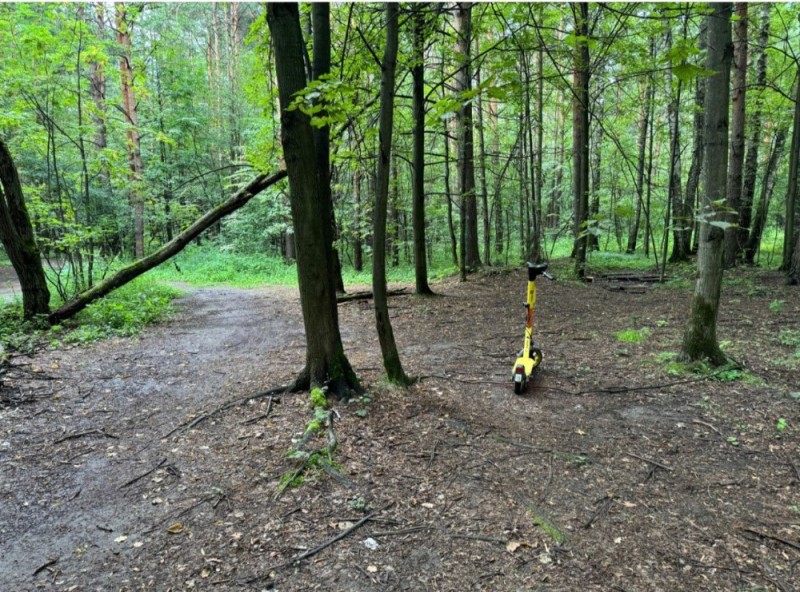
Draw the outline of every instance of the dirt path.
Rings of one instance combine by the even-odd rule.
[[[0,589],[47,590],[464,590],[795,590],[800,564],[800,509],[798,364],[776,335],[800,313],[797,294],[781,286],[778,275],[749,276],[724,295],[720,332],[730,353],[747,364],[757,378],[733,382],[693,381],[692,377],[670,375],[657,354],[677,349],[688,302],[685,292],[656,288],[641,294],[609,292],[600,287],[560,283],[542,285],[537,313],[545,364],[534,389],[522,397],[512,395],[509,378],[522,322],[523,274],[515,273],[437,285],[438,298],[393,297],[390,309],[406,371],[424,378],[406,393],[383,386],[370,302],[355,302],[340,306],[345,347],[358,373],[365,379],[373,401],[337,405],[340,478],[320,475],[276,497],[278,480],[295,466],[285,456],[311,416],[304,396],[290,395],[234,407],[187,432],[165,437],[174,428],[221,403],[288,382],[303,362],[303,334],[296,291],[203,289],[184,297],[177,318],[138,337],[36,356],[29,371],[48,380],[18,379],[17,384],[34,402],[0,411]],[[612,333],[629,328],[648,328],[650,336],[641,344],[621,344]],[[286,565],[293,558],[345,533],[349,535],[295,566]]]

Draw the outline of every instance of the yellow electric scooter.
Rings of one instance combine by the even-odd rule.
[[[521,351],[514,365],[513,374],[514,392],[519,395],[526,390],[528,382],[536,369],[542,361],[542,351],[536,347],[533,338],[533,328],[534,310],[536,299],[536,279],[540,274],[549,280],[554,280],[553,276],[547,273],[548,263],[534,264],[527,262],[528,276],[527,299],[525,306],[527,310],[523,349]]]

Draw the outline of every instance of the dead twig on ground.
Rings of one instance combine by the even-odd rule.
[[[697,425],[701,425],[710,429],[716,433],[721,437],[724,437],[722,433],[712,425],[711,424],[696,418],[694,418],[693,420],[692,418],[692,423]]]
[[[766,533],[747,527],[743,527],[741,531],[753,534],[757,536],[779,542],[785,545],[800,551],[800,543],[795,542],[778,536]]]
[[[625,452],[626,455],[635,458],[667,471],[673,471],[673,468],[672,468],[657,461],[652,460],[638,455],[634,453],[629,452]]]
[[[76,439],[87,436],[92,435],[98,435],[109,438],[114,439],[118,439],[118,437],[112,434],[107,433],[104,428],[94,428],[96,429],[89,430],[82,432],[77,433],[69,434],[53,442],[54,445],[62,443],[66,441]]]
[[[32,573],[33,578],[43,571],[54,565],[59,561],[60,557],[52,559],[48,559],[48,561],[39,567]]]
[[[255,423],[261,420],[269,417],[271,412],[274,399],[274,395],[270,395],[269,397],[267,409],[265,413],[258,416],[242,422],[242,425],[250,425]],[[280,400],[278,398],[278,403]]]
[[[138,476],[131,479],[118,487],[118,491],[133,484],[145,477],[151,474],[160,468],[167,460],[166,456],[158,462],[158,464],[146,472]]]
[[[274,566],[270,567],[266,570],[266,575],[261,575],[255,576],[247,580],[247,584],[253,584],[261,581],[268,577],[270,572],[289,566],[294,565],[319,553],[332,545],[348,536],[375,517],[379,513],[384,511],[393,505],[393,501],[381,508],[370,513],[348,528],[336,536],[315,547],[304,552],[288,560]]]
[[[277,394],[282,394],[291,390],[294,385],[283,385],[263,392],[234,399],[227,402],[217,407],[206,413],[200,415],[188,422],[181,424],[163,436],[162,439],[166,439],[177,433],[187,431],[195,427],[204,421],[228,409],[256,399],[267,397],[271,397]]]

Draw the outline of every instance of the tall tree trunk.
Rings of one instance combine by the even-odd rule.
[[[358,169],[353,172],[352,181],[353,185],[354,207],[353,232],[353,264],[355,271],[361,272],[363,268],[363,243],[361,233],[362,206],[361,201],[361,185],[362,173]]]
[[[487,167],[485,145],[484,112],[483,93],[479,93],[477,97],[478,123],[479,147],[479,170],[481,189],[482,220],[484,261],[486,265],[491,265],[490,213],[488,203],[488,194]],[[480,88],[481,82],[481,71],[479,66],[476,70],[476,82]],[[479,50],[476,36],[476,54]]]
[[[330,126],[326,125],[322,127],[314,127],[314,136],[317,171],[320,178],[320,195],[326,212],[326,222],[330,225],[330,230],[326,235],[326,240],[330,240],[333,257],[335,286],[337,292],[344,293],[344,288],[339,255],[335,245],[338,233],[336,227],[331,188],[330,143]],[[330,73],[331,61],[330,4],[326,2],[313,2],[311,6],[311,18],[313,33],[313,49],[312,74],[314,81]]]
[[[723,271],[724,231],[711,223],[722,218],[715,203],[723,199],[726,185],[728,148],[728,121],[731,48],[731,3],[717,3],[709,6],[714,10],[707,16],[708,44],[706,69],[714,73],[708,80],[705,101],[705,169],[698,258],[698,275],[681,352],[682,359],[689,360],[709,359],[713,364],[722,364],[725,359],[717,340],[716,330]]]
[[[761,8],[762,20],[758,38],[757,47],[756,83],[753,88],[757,92],[754,104],[751,99],[752,111],[750,118],[750,135],[747,142],[747,148],[742,185],[742,198],[739,227],[739,244],[744,246],[744,255],[747,262],[752,263],[752,257],[748,258],[749,241],[758,165],[758,158],[762,132],[762,119],[763,95],[767,82],[767,47],[770,23],[770,3],[764,3]]]
[[[591,198],[589,216],[590,214],[590,225],[586,228],[591,231],[588,236],[588,248],[592,251],[596,251],[600,250],[599,237],[600,228],[598,226],[600,206],[601,162],[603,135],[603,125],[597,125],[593,130],[591,142],[591,179],[590,190]],[[602,95],[597,99],[597,112],[596,117],[598,121],[602,121],[604,117],[604,101]]]
[[[453,194],[451,190],[450,171],[451,173],[450,140],[449,130],[447,121],[443,121],[444,131],[444,179],[445,197],[447,208],[447,212],[448,232],[450,240],[450,247],[452,264],[458,268],[459,262],[453,214]]]
[[[281,139],[289,182],[292,217],[296,240],[298,279],[306,337],[306,365],[295,385],[301,387],[329,384],[337,395],[346,395],[349,388],[360,390],[358,381],[343,350],[338,320],[332,246],[330,240],[329,212],[321,197],[320,180],[318,175],[308,174],[316,165],[314,137],[309,117],[299,110],[288,110],[294,96],[307,85],[303,59],[304,50],[298,5],[294,3],[268,3],[267,18],[273,45],[281,111]]]
[[[788,271],[790,267],[795,244],[796,222],[796,204],[798,200],[798,192],[800,192],[800,73],[800,62],[798,66],[792,138],[790,152],[787,192],[785,202],[785,222],[783,252],[781,270]]]
[[[410,382],[403,370],[398,352],[388,311],[386,279],[386,261],[385,242],[392,145],[396,62],[398,49],[398,3],[389,2],[385,4],[386,18],[385,26],[387,35],[385,50],[382,63],[380,120],[379,131],[380,145],[377,166],[377,181],[373,231],[374,236],[372,286],[376,320],[376,326],[388,381],[405,386]]]
[[[534,179],[534,219],[535,223],[534,236],[534,250],[531,254],[531,261],[535,262],[543,259],[542,241],[544,236],[543,193],[544,182],[543,165],[544,134],[543,123],[544,101],[544,74],[543,70],[544,54],[541,44],[537,52],[537,69],[536,74],[537,78],[534,117],[536,129]]]
[[[741,218],[743,173],[745,156],[746,79],[748,55],[748,3],[740,2],[735,5],[738,19],[734,26],[734,53],[732,83],[732,113],[730,147],[729,166],[727,184],[727,207],[731,210],[730,221],[733,224],[725,229],[725,244],[724,265],[729,268],[734,266],[743,246],[739,243]]]
[[[649,131],[652,126],[652,113],[653,107],[651,99],[654,84],[651,73],[647,78],[644,90],[643,102],[641,106],[638,145],[638,153],[636,175],[636,198],[635,211],[627,242],[626,253],[631,254],[635,252],[640,230],[641,218],[645,196],[644,182],[646,166],[646,153]],[[650,55],[652,59],[655,54],[655,41],[651,38],[650,45]]]
[[[687,230],[680,235],[681,243],[680,252],[685,253],[687,259],[692,251],[692,229],[696,226],[693,213],[697,202],[704,157],[704,131],[705,121],[704,108],[706,81],[705,76],[698,76],[695,81],[695,91],[692,159],[687,179],[683,204],[684,216],[679,220],[674,220],[674,224],[679,224]],[[700,32],[700,48],[705,50],[705,21],[702,22]]]
[[[589,78],[590,57],[589,52],[588,3],[581,3],[571,6],[575,17],[576,45],[574,52],[573,98],[573,194],[575,218],[574,234],[575,238],[575,273],[579,279],[583,279],[585,275],[586,258],[588,242],[587,226],[589,209]]]
[[[766,223],[769,206],[776,181],[776,172],[784,149],[786,136],[786,129],[782,128],[777,131],[764,173],[759,202],[753,219],[752,226],[744,252],[745,262],[752,266],[755,262],[755,256],[759,248]]]
[[[29,217],[17,171],[10,153],[4,141],[0,137],[0,236],[6,253],[14,268],[20,283],[23,299],[23,315],[27,320],[39,315],[49,314],[49,302],[50,296],[39,250],[36,244],[33,227]]]
[[[457,113],[457,124],[459,187],[461,197],[464,235],[464,250],[462,254],[462,274],[467,270],[473,270],[481,266],[478,243],[478,222],[475,178],[472,101],[461,98],[461,106]],[[456,84],[458,91],[464,95],[472,90],[471,46],[472,30],[471,18],[472,2],[460,2],[456,4],[454,27],[456,31],[456,50],[458,65]]]
[[[687,260],[690,254],[682,249],[687,245],[683,237],[687,230],[687,226],[685,220],[687,213],[684,209],[684,204],[681,183],[681,163],[680,110],[683,86],[682,81],[678,79],[676,91],[672,93],[673,79],[671,67],[667,72],[667,85],[670,95],[670,101],[668,107],[668,115],[670,139],[670,158],[668,192],[669,200],[665,216],[664,239],[665,246],[663,263],[666,264],[666,250],[669,234],[669,212],[671,208],[673,231],[673,245],[670,260],[674,262]],[[668,52],[672,45],[672,31],[668,29],[667,36]]]
[[[412,222],[415,275],[415,292],[419,295],[429,295],[433,293],[428,283],[425,225],[425,194],[424,190],[425,174],[425,105],[424,72],[425,20],[425,12],[429,9],[426,3],[415,4],[413,15],[413,38],[412,91],[413,96],[412,111],[413,122],[412,171]]]
[[[132,64],[132,52],[131,31],[133,27],[134,20],[129,13],[129,7],[123,3],[116,3],[116,16],[117,42],[122,48],[119,64],[123,112],[127,126],[126,133],[129,164],[129,201],[133,210],[134,240],[134,253],[136,258],[142,258],[144,254],[144,200],[142,192],[143,170],[138,123],[137,101],[134,90],[134,74]]]

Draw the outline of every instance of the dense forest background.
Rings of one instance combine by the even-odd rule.
[[[638,253],[658,265],[689,260],[697,246],[698,200],[702,190],[703,101],[706,82],[704,27],[708,6],[692,3],[570,4],[470,4],[401,6],[387,242],[389,268],[413,264],[412,199],[415,80],[423,79],[425,257],[434,272],[572,255],[578,259],[578,275],[593,252]],[[282,170],[276,79],[265,10],[257,4],[11,4],[0,5],[0,130],[17,167],[38,243],[59,298],[66,301],[122,262],[154,252],[260,172]],[[797,4],[739,4],[734,10],[729,175],[723,217],[713,223],[726,230],[726,264],[753,263],[789,270],[794,240],[798,150],[799,11]],[[369,268],[378,147],[380,58],[385,42],[384,8],[374,4],[337,4],[331,8],[331,69],[297,96],[295,106],[311,115],[314,126],[331,126],[331,181],[337,250],[345,269]],[[246,206],[217,222],[195,242],[202,250],[291,262],[294,254],[287,187],[282,181],[261,192]],[[313,52],[310,7],[302,8],[310,79]]]

